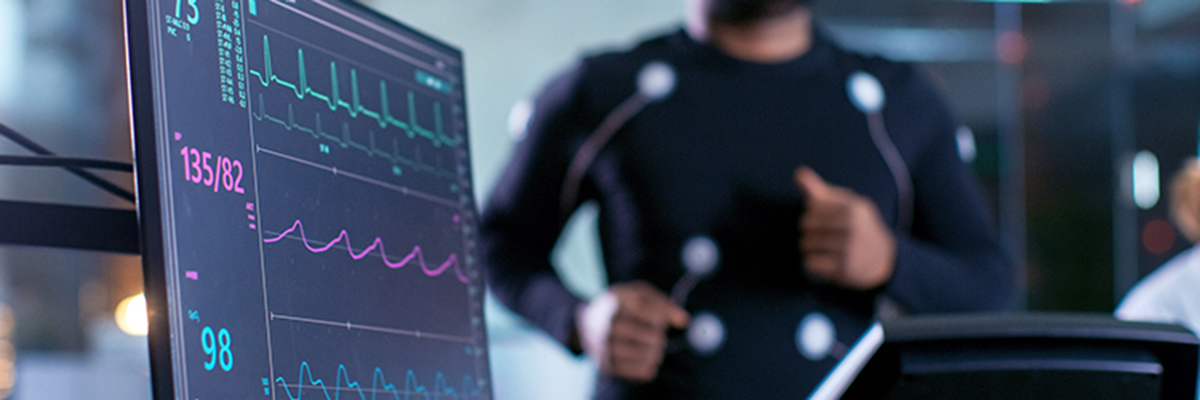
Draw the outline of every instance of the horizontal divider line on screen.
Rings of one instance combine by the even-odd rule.
[[[471,198],[464,193],[460,193],[460,200],[456,201],[406,187],[393,184],[351,172],[332,166],[308,160],[261,146],[256,146],[256,151],[300,164],[330,172],[338,176],[342,176],[406,195],[422,199],[434,203],[461,210],[469,210],[474,208],[469,203]]]
[[[475,345],[476,341],[472,337],[426,332],[420,331],[355,323],[348,321],[337,321],[288,315],[271,312],[269,317],[273,320],[279,320],[328,326],[340,328],[344,328],[348,330],[359,330],[413,337],[420,339],[427,339],[461,343]]]
[[[297,8],[294,0],[269,0],[274,5],[289,11],[339,33],[349,39],[371,47],[389,56],[414,66],[438,72],[448,78],[456,78],[451,72],[442,70],[438,65],[438,61],[457,66],[461,66],[461,60],[454,55],[427,48],[422,52],[436,59],[432,60],[423,60],[393,45],[385,45],[346,28],[340,25]],[[273,26],[260,22],[255,19],[248,19],[247,23],[261,26],[268,29],[275,30]],[[410,47],[428,47],[423,45],[419,46],[412,46],[416,42],[409,39],[402,39],[398,41]],[[315,2],[323,7],[330,8],[327,3]],[[399,35],[389,34],[389,38],[396,40]],[[362,18],[352,18],[355,22],[363,23]]]

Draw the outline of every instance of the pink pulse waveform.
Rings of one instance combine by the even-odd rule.
[[[320,247],[313,247],[307,238],[301,220],[296,220],[292,226],[275,237],[263,239],[265,243],[274,243],[280,241],[294,231],[298,231],[301,238],[308,250],[314,253],[322,253],[331,249],[339,242],[344,240],[348,252],[352,259],[360,260],[377,248],[385,264],[392,269],[402,268],[415,259],[427,276],[434,277],[441,275],[452,267],[458,280],[463,283],[468,283],[468,279],[461,271],[456,253],[451,253],[446,260],[438,268],[431,269],[427,266],[420,246],[414,246],[412,252],[396,263],[388,258],[381,238],[376,237],[370,246],[357,253],[351,245],[349,235],[346,230],[342,230],[338,236],[328,243]]]

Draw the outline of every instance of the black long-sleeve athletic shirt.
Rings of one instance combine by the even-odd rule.
[[[928,80],[912,66],[844,52],[819,34],[811,50],[797,59],[773,65],[740,61],[679,31],[646,41],[629,51],[592,55],[550,83],[538,99],[526,134],[482,215],[481,244],[494,294],[506,305],[565,344],[572,334],[576,307],[583,301],[566,289],[551,267],[550,254],[568,217],[559,212],[560,195],[571,158],[606,115],[637,90],[636,77],[646,63],[659,60],[673,66],[678,80],[672,95],[649,105],[616,134],[586,171],[577,203],[597,202],[605,270],[610,283],[643,280],[668,293],[684,273],[680,248],[690,237],[712,237],[722,254],[718,273],[695,288],[685,306],[691,312],[708,312],[722,319],[726,339],[718,352],[705,356],[684,348],[669,349],[656,381],[638,386],[601,376],[598,383],[597,398],[800,398],[807,394],[870,323],[878,293],[884,292],[911,313],[995,310],[1010,307],[1014,291],[1014,274],[1003,256],[975,184],[957,153],[954,120]],[[792,177],[797,166],[810,166],[828,181],[873,199],[886,223],[896,226],[899,199],[895,180],[870,135],[866,117],[852,105],[845,85],[851,73],[862,70],[881,80],[887,96],[883,114],[886,128],[912,175],[914,210],[911,231],[898,231],[894,273],[884,288],[869,293],[837,289],[806,279],[797,243],[804,200]],[[813,362],[799,354],[796,337],[799,321],[814,311],[833,321],[839,342],[828,357]]]

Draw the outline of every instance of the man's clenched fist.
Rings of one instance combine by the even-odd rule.
[[[896,240],[890,229],[884,223],[874,202],[846,188],[826,183],[816,172],[806,166],[795,170],[795,182],[806,197],[806,209],[799,222],[800,236],[799,248],[804,257],[806,271],[809,275],[850,289],[867,290],[875,288],[887,282],[892,275],[896,252]]]
[[[646,382],[655,378],[663,358],[667,342],[667,332],[669,328],[685,329],[689,320],[688,313],[670,301],[667,296],[646,282],[631,282],[611,285],[607,292],[588,303],[578,311],[576,321],[580,344],[587,355],[598,361],[601,372],[616,377],[638,382]]]

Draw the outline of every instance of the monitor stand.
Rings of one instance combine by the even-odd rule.
[[[0,244],[22,245],[100,251],[135,255],[140,254],[138,222],[136,212],[129,210],[0,200],[0,240]]]

